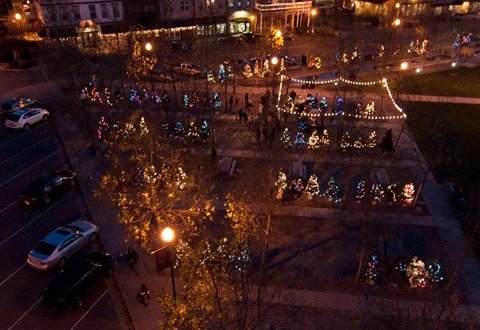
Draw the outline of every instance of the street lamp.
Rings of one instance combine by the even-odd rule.
[[[151,43],[149,42],[148,41],[145,45],[145,50],[149,52],[152,51],[153,47]]]
[[[282,36],[282,32],[280,30],[276,30],[274,36],[275,34],[275,38],[281,38]]]
[[[311,11],[312,18],[313,17],[315,17],[318,13],[317,9],[313,8]]]
[[[164,243],[166,243],[166,248],[170,269],[172,283],[173,297],[175,301],[176,299],[176,291],[174,274],[173,269],[173,260],[170,246],[173,241],[174,241],[175,237],[175,232],[170,227],[166,227],[162,230],[161,234],[161,238]]]
[[[15,13],[14,17],[16,21],[20,21],[22,19],[22,15],[19,13]]]
[[[397,2],[395,5],[395,8],[398,9],[400,8],[400,3]]]
[[[402,62],[400,65],[400,69],[404,71],[408,69],[409,67],[409,63],[407,62]]]
[[[395,27],[399,27],[401,23],[401,20],[398,18],[393,21],[393,26]]]
[[[270,63],[271,61],[272,67],[272,95],[274,99],[275,97],[275,86],[276,80],[275,82],[276,72],[276,68],[279,62],[279,61],[278,57],[274,56],[273,58],[272,56]]]

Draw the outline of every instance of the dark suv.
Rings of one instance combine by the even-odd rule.
[[[53,280],[46,288],[43,294],[44,302],[47,306],[58,310],[65,311],[72,308],[81,306],[88,290],[100,277],[109,275],[113,273],[114,265],[114,259],[110,254],[103,252],[91,252],[87,257],[67,265],[63,271],[57,276]]]

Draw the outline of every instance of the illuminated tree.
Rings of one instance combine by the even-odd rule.
[[[154,67],[157,62],[157,58],[154,54],[148,53],[146,55],[146,51],[144,51],[142,45],[134,35],[132,38],[132,49],[129,58],[128,58],[126,71],[128,76],[136,81],[139,81],[147,76]]]

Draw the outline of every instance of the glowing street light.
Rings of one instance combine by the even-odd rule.
[[[168,244],[169,243],[170,243],[174,240],[175,236],[175,234],[173,230],[169,227],[167,227],[163,229],[161,233],[161,237],[164,242]]]
[[[452,67],[456,67],[457,63],[458,62],[452,62],[451,65]]]
[[[250,17],[249,17],[252,22],[255,20],[255,16],[254,15],[250,15]]]
[[[275,37],[277,38],[281,38],[282,36],[282,32],[280,30],[276,30],[275,33]]]
[[[145,45],[145,50],[147,51],[151,51],[153,48],[152,44],[149,42],[148,41]]]
[[[311,14],[314,18],[318,13],[317,9],[313,8],[311,11]]]
[[[16,21],[20,21],[22,19],[22,15],[19,13],[15,13],[14,17]]]
[[[395,5],[395,8],[398,9],[400,8],[400,3],[397,2]]]
[[[409,67],[409,63],[407,62],[402,62],[400,65],[400,69],[403,70],[407,70]]]
[[[398,18],[396,19],[395,19],[393,23],[394,27],[396,27],[400,26],[401,22],[402,21]]]
[[[271,64],[273,65],[277,65],[279,62],[279,61],[278,57],[274,56],[271,60]]]

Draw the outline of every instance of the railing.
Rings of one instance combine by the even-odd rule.
[[[271,4],[256,4],[256,9],[263,12],[266,11],[273,11],[294,10],[310,10],[312,6],[312,2],[310,1],[304,1],[302,2],[281,3]]]

